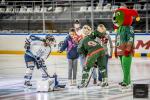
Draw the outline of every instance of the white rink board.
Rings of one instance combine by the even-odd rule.
[[[16,34],[12,35],[3,35],[5,34],[1,35],[0,33],[0,50],[19,51],[24,51],[24,44],[25,38],[29,35],[23,34],[25,35],[21,34],[21,35],[18,34],[14,35]],[[135,37],[135,47],[136,49],[135,48],[136,53],[150,53],[150,34],[136,34]],[[57,43],[57,44],[61,41],[63,41],[67,35],[65,34],[53,34],[56,39]],[[53,51],[57,51],[58,49],[58,45],[55,48],[53,46]],[[112,40],[114,40],[115,36],[114,34],[112,35],[111,36]],[[38,36],[44,36],[43,34],[39,34]]]
[[[140,34],[135,34],[135,41],[134,39],[135,45],[135,53],[150,53],[150,34],[142,34],[144,35]],[[111,38],[113,41],[114,46],[115,44],[114,43],[115,37],[114,33],[112,36],[111,34]]]

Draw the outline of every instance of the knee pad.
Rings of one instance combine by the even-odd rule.
[[[48,76],[47,73],[48,75],[47,71],[47,67],[42,67],[44,68],[40,68],[41,73],[42,75],[42,79],[46,80],[47,78],[48,80]],[[45,70],[45,71],[44,72],[44,70]]]
[[[35,64],[32,60],[31,62],[26,62],[27,69],[28,68],[30,68],[32,70],[34,68]]]
[[[29,81],[32,77],[33,69],[35,67],[29,67],[31,68],[27,68],[26,71],[26,75],[24,77],[25,79],[29,79]]]

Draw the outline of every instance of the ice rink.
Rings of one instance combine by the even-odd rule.
[[[78,100],[129,100],[150,100],[150,97],[146,99],[134,99],[133,96],[132,88],[125,91],[121,91],[121,90],[117,84],[122,80],[122,72],[120,64],[119,59],[117,59],[113,58],[109,60],[108,73],[109,82],[110,86],[108,89],[101,89],[101,87],[92,85],[92,80],[91,78],[91,82],[87,88],[82,89],[78,89],[75,87],[67,87],[66,89],[58,91],[50,92],[46,92],[42,93],[36,92],[36,81],[40,79],[41,76],[40,71],[36,70],[34,71],[33,80],[33,88],[29,90],[25,90],[24,87],[24,79],[23,79],[25,72],[25,68],[26,68],[23,55],[0,55],[0,100]],[[131,68],[132,84],[137,83],[150,84],[150,58],[133,58],[132,69]],[[66,56],[50,56],[46,62],[48,69],[49,74],[52,75],[53,73],[57,73],[60,80],[61,81],[65,83],[67,82],[67,78],[68,68]],[[77,76],[79,80],[81,77],[81,68],[82,67],[78,66],[78,71]]]

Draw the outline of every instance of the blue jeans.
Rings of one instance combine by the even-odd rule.
[[[82,72],[83,70],[83,69],[86,58],[84,55],[80,55],[79,57],[80,61],[80,65],[82,68]]]

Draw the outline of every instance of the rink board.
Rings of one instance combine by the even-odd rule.
[[[29,35],[27,34],[23,34],[25,33],[21,34],[20,33],[18,34],[0,34],[0,54],[23,54],[24,52],[24,46],[25,38]],[[150,57],[150,34],[146,34],[140,33],[142,34],[137,33],[139,34],[135,34],[135,55],[133,56],[138,57],[144,56],[146,57]],[[63,34],[58,34],[59,33],[55,34],[51,34],[56,38],[57,44],[62,41],[64,40],[67,35],[67,33]],[[58,48],[59,50],[58,44],[56,47],[52,47],[53,51],[52,49],[52,55],[63,55],[67,54],[65,52],[61,54],[59,53],[57,53]],[[115,34],[111,34],[111,37],[114,44],[115,37]],[[35,34],[42,37],[46,35],[44,34]]]

